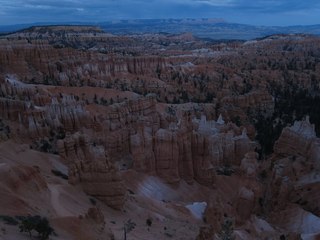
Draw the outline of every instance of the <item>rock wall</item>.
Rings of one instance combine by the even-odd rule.
[[[319,189],[320,183],[317,174],[319,163],[319,157],[320,151],[319,144],[319,140],[316,136],[314,125],[310,123],[309,119],[307,116],[306,119],[302,121],[296,121],[293,126],[287,127],[283,130],[281,135],[274,147],[273,166],[265,194],[265,210],[271,212],[283,211],[288,208],[288,204],[289,202],[297,205],[303,209],[319,216],[319,210],[320,208],[319,201],[314,200],[318,197],[317,189]]]
[[[254,91],[243,95],[235,96],[228,96],[221,99],[221,103],[222,103],[226,112],[233,117],[234,117],[240,114],[240,117],[247,116],[249,113],[255,115],[262,114],[266,117],[271,117],[274,111],[274,101],[272,96],[266,91]]]
[[[111,161],[120,169],[133,167],[134,169],[148,173],[154,173],[172,183],[178,182],[182,179],[190,183],[195,180],[203,184],[211,185],[215,174],[216,168],[223,165],[235,165],[240,166],[241,160],[247,152],[253,151],[256,147],[256,143],[250,140],[247,135],[245,130],[238,136],[238,129],[232,124],[225,124],[221,117],[217,121],[207,121],[204,115],[200,120],[192,116],[187,114],[171,117],[165,113],[156,111],[156,100],[150,95],[147,99],[135,101],[130,101],[125,104],[117,104],[113,106],[110,112],[106,114],[106,119],[103,126],[106,137],[105,146],[109,153]]]
[[[85,135],[77,133],[76,134],[67,136],[65,140],[58,140],[58,147],[60,156],[68,162],[69,172],[69,182],[72,184],[80,184],[86,193],[104,202],[109,206],[116,209],[121,209],[124,203],[126,190],[118,171],[108,159],[104,149],[94,149],[90,147]]]
[[[70,48],[55,48],[45,40],[32,41],[13,39],[15,40],[0,39],[0,64],[2,73],[13,73],[28,82],[49,84],[66,86],[97,85],[101,79],[121,74],[141,74],[139,75],[150,74],[156,77],[156,70],[164,68],[167,65],[165,59],[155,56],[133,57],[111,57],[90,51],[80,51]]]
[[[288,127],[284,129],[279,139],[275,144],[274,149],[274,153],[287,156],[294,155],[307,156],[311,143],[315,141],[316,137],[315,129],[314,125],[310,123],[308,116],[305,121],[296,121],[292,127]],[[312,146],[315,148],[315,145]]]
[[[7,76],[1,84],[1,93],[4,97],[0,99],[0,117],[15,123],[15,128],[12,128],[12,134],[17,137],[36,141],[50,137],[56,140],[49,142],[55,146],[61,157],[68,162],[70,183],[80,184],[87,193],[104,201],[109,205],[115,208],[120,208],[124,201],[124,188],[118,171],[132,168],[149,174],[156,174],[170,183],[176,183],[183,179],[190,184],[195,180],[200,183],[210,186],[213,184],[216,171],[218,167],[226,165],[235,165],[240,166],[241,160],[247,152],[254,150],[256,144],[247,137],[245,130],[240,134],[239,130],[234,124],[226,124],[221,117],[216,121],[208,121],[204,115],[198,120],[196,113],[192,113],[185,110],[176,115],[166,111],[159,110],[155,96],[150,95],[104,107],[103,113],[90,113],[90,108],[73,96],[64,94],[54,95],[45,89],[40,90],[30,84],[26,84],[18,80],[16,76]],[[79,130],[87,134],[78,134]],[[100,150],[94,147],[94,145],[100,146]],[[25,97],[29,101],[22,101]]]

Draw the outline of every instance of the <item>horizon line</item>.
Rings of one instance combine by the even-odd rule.
[[[107,23],[117,24],[115,23],[117,22],[128,21],[137,21],[160,20],[217,20],[217,22],[213,22],[212,24],[226,23],[227,24],[235,24],[251,26],[260,27],[287,27],[310,26],[315,26],[320,25],[320,23],[312,24],[295,24],[289,25],[291,24],[285,25],[263,25],[259,24],[259,25],[244,23],[235,22],[229,21],[223,18],[203,17],[195,17],[177,18],[173,18],[169,17],[171,18],[131,18],[125,19],[127,18],[119,19],[111,19],[103,21],[60,21],[62,22],[56,21],[44,21],[25,23],[5,24],[1,24],[0,22],[0,27],[18,26],[22,26],[27,25],[31,27],[34,26],[39,26],[40,24],[44,24],[47,26],[61,26],[65,25],[84,26],[96,26],[100,24]]]

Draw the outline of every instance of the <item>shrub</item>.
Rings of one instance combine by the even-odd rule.
[[[60,171],[58,170],[56,170],[52,169],[51,171],[54,175],[62,178],[66,180],[68,180],[68,176]]]
[[[135,194],[132,190],[128,189],[126,190],[130,193],[128,194],[134,195]]]
[[[40,151],[45,152],[50,152],[51,148],[52,150],[52,146],[47,140],[43,139],[40,141]]]
[[[151,227],[152,223],[152,219],[151,218],[147,218],[149,219],[146,219],[146,225],[150,227]]]
[[[91,204],[95,206],[97,202],[96,201],[94,198],[89,198],[89,199],[91,203]]]
[[[231,176],[234,172],[234,170],[230,167],[232,166],[226,165],[224,166],[223,166],[217,169],[217,174],[220,175]]]
[[[130,219],[124,223],[124,228],[123,226],[124,234],[124,240],[128,239],[127,238],[127,233],[131,232],[135,227],[136,225],[136,223],[132,222],[132,220]]]
[[[218,234],[221,240],[233,240],[235,239],[233,231],[233,223],[230,219],[226,219],[222,225],[221,231],[218,233],[220,234]]]
[[[49,236],[53,234],[54,232],[53,228],[50,226],[49,222],[45,217],[35,216],[27,216],[29,217],[25,217],[21,222],[19,226],[20,230],[20,232],[25,232],[29,233],[30,237],[32,237],[32,232],[34,231],[38,232],[38,234],[41,240],[45,240],[49,238]]]
[[[9,216],[8,216],[2,215],[4,216],[0,216],[0,219],[4,221],[6,223],[4,224],[11,225],[18,225],[19,222],[13,217]]]
[[[265,180],[268,176],[268,174],[266,170],[262,170],[264,171],[260,172],[259,176],[261,180]]]

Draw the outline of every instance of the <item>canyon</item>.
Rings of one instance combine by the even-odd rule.
[[[0,186],[1,197],[0,211],[1,239],[29,239],[27,234],[19,233],[19,229],[2,221],[3,217],[38,215],[48,218],[56,233],[51,239],[123,239],[126,226],[134,226],[127,233],[129,239],[228,239],[306,239],[320,239],[320,211],[318,191],[320,184],[320,119],[319,115],[320,85],[320,38],[315,36],[298,34],[274,35],[260,39],[245,41],[214,42],[197,38],[190,34],[151,34],[113,35],[93,26],[38,26],[0,37]]]

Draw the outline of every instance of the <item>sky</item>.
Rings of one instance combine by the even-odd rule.
[[[85,22],[99,22],[122,19],[148,19],[171,18],[222,18],[229,22],[241,23],[254,25],[277,26],[320,24],[320,0],[212,0],[0,0],[0,25],[5,25],[31,23],[35,23],[39,22],[48,23]]]

